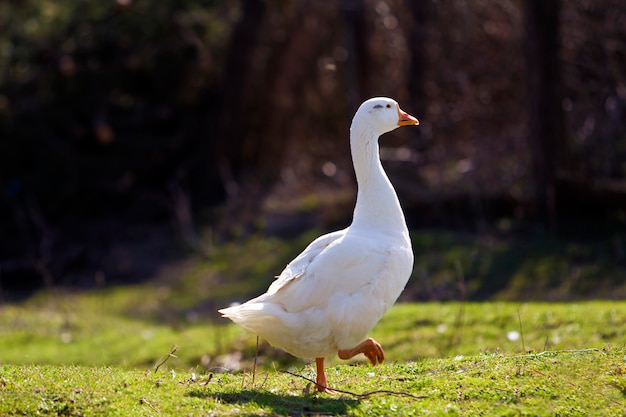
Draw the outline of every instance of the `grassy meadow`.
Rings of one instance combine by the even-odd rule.
[[[239,254],[236,245],[222,247],[213,260],[196,262],[140,285],[80,292],[58,289],[45,291],[19,303],[5,303],[0,306],[0,415],[92,416],[105,415],[146,416],[169,415],[207,416],[256,415],[385,415],[626,416],[626,301],[585,301],[562,303],[497,301],[485,302],[402,302],[395,305],[370,334],[385,348],[386,363],[373,368],[362,358],[347,363],[331,357],[328,366],[329,384],[339,392],[335,395],[316,394],[310,381],[315,372],[309,361],[293,358],[261,342],[257,349],[256,338],[217,316],[216,310],[238,294],[262,291],[268,283],[251,279],[285,262],[311,237],[305,235],[288,248],[262,239],[248,241],[242,250],[253,250],[257,260],[232,262]]]

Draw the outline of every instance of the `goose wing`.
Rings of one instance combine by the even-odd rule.
[[[276,293],[291,283],[305,275],[309,267],[322,253],[342,239],[346,230],[341,230],[321,236],[312,242],[294,259],[289,263],[267,290],[266,295],[271,295]]]

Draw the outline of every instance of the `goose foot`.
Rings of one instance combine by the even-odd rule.
[[[384,360],[384,352],[381,345],[372,338],[368,338],[353,349],[338,350],[338,355],[340,359],[346,360],[351,358],[361,353],[362,353],[367,357],[371,364],[375,366],[378,363],[382,363]]]
[[[319,392],[330,394],[336,394],[337,392],[327,387],[327,382],[324,369],[324,357],[320,358],[316,358],[316,367],[317,371],[316,382],[316,387]]]

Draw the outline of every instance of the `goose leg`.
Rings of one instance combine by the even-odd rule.
[[[378,363],[382,363],[384,360],[384,352],[381,345],[372,338],[368,338],[353,349],[338,350],[338,355],[340,359],[346,360],[351,358],[361,353],[365,355],[374,366]]]
[[[327,387],[327,382],[324,369],[324,357],[320,358],[316,358],[316,365],[317,375],[316,379],[317,389],[320,392],[331,394],[335,394],[336,392],[332,390]]]

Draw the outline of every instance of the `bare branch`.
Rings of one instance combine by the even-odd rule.
[[[403,396],[410,397],[416,399],[424,399],[429,397],[427,396],[421,396],[415,395],[405,391],[378,390],[368,392],[360,393],[356,393],[332,387],[323,387],[344,394],[350,395],[360,399],[364,399],[374,395],[382,394],[387,395]],[[298,374],[296,374],[286,370],[280,371],[280,372],[288,374],[297,377],[301,378],[317,386],[321,386],[317,382],[313,380]]]
[[[170,357],[178,357],[173,354],[177,351],[178,347],[175,343],[171,348],[168,354],[164,356],[160,359],[159,360],[155,366],[155,368],[154,372],[157,373],[159,368],[168,361]]]

